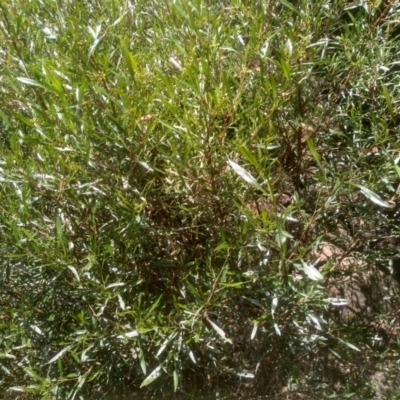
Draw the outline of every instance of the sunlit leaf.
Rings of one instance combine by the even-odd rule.
[[[20,82],[30,86],[34,86],[39,87],[45,89],[45,87],[43,85],[36,81],[32,79],[24,77],[17,77],[17,80],[20,81]]]
[[[319,319],[314,315],[310,313],[307,315],[307,319],[312,321],[314,326],[319,330],[323,331],[322,330],[322,327],[321,327]]]
[[[170,57],[170,61],[175,67],[176,68],[181,71],[183,69],[181,64],[180,61],[173,57]]]
[[[323,301],[325,301],[329,303],[334,306],[344,306],[348,304],[348,301],[346,299],[336,298],[328,298]]]
[[[159,349],[156,355],[156,357],[159,357],[165,349],[169,342],[169,339],[167,339]]]
[[[236,373],[236,375],[242,378],[252,379],[256,376],[252,373],[243,371],[241,372]]]
[[[178,388],[179,382],[179,376],[177,371],[175,370],[174,369],[173,374],[174,388],[174,392],[176,392]]]
[[[213,328],[218,334],[220,337],[224,339],[224,341],[225,341],[232,344],[232,341],[226,337],[226,335],[224,331],[208,318],[207,319],[208,321]]]
[[[369,189],[363,186],[359,185],[357,185],[360,189],[363,195],[369,199],[376,204],[382,207],[390,208],[392,206],[389,204],[385,201],[381,199],[381,197]]]
[[[303,263],[303,269],[306,275],[312,280],[314,280],[314,281],[323,279],[323,277],[321,273],[312,265],[308,263]]]
[[[348,342],[343,340],[343,339],[337,337],[338,341],[342,343],[348,347],[356,351],[360,352],[361,350],[359,348]]]
[[[139,332],[136,330],[133,331],[125,333],[122,335],[117,336],[117,337],[122,339],[125,338],[131,338],[139,336]]]
[[[286,42],[286,48],[287,50],[289,55],[292,55],[293,51],[293,46],[292,42],[289,37]]]
[[[193,353],[190,349],[189,354],[189,356],[193,362],[194,363],[196,364],[196,361]]]
[[[80,282],[80,278],[78,273],[76,269],[74,268],[76,267],[71,266],[67,266],[67,267],[73,274],[77,280],[78,281]]]
[[[161,376],[161,366],[159,366],[153,370],[146,378],[141,384],[140,387],[143,387],[149,385]]]
[[[125,302],[121,296],[119,295],[118,294],[118,299],[120,307],[123,310],[125,310]]]
[[[90,59],[92,55],[101,41],[102,39],[102,37],[98,38],[96,38],[92,44],[89,49],[88,55],[88,59]]]
[[[107,286],[106,289],[110,289],[110,288],[123,286],[126,284],[123,282],[116,282],[114,283],[113,283]]]
[[[247,182],[252,184],[258,186],[258,184],[255,178],[247,171],[239,165],[233,161],[232,160],[228,160],[228,162],[234,171],[243,179]]]
[[[254,277],[258,276],[258,272],[256,271],[251,270],[243,272],[243,274],[242,275],[246,277]]]
[[[47,362],[46,364],[50,364],[54,362],[64,355],[65,353],[73,347],[73,345],[69,345],[63,349]]]
[[[272,299],[271,310],[271,314],[274,315],[276,309],[278,304],[278,297],[276,296]]]
[[[258,329],[258,323],[254,323],[254,324],[251,335],[251,339],[252,341],[255,337]]]
[[[143,350],[140,347],[139,352],[139,356],[140,366],[142,370],[143,373],[146,374],[147,368],[146,364]]]
[[[21,392],[25,392],[25,388],[23,387],[15,386],[13,386],[9,388],[9,390]]]
[[[43,333],[39,327],[35,325],[30,325],[30,326],[33,330],[39,334],[41,334],[42,336]]]
[[[43,30],[43,32],[49,40],[50,39],[57,39],[57,35],[48,27],[43,27],[42,32]]]
[[[273,324],[276,334],[279,336],[281,336],[281,331],[277,324],[275,323]]]

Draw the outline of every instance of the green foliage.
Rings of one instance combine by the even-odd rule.
[[[399,178],[399,81],[394,24],[400,10],[395,4],[386,13],[373,1],[352,9],[345,1],[159,1],[83,1],[15,0],[0,4],[0,142],[0,258],[2,298],[0,304],[0,387],[15,396],[20,393],[44,399],[78,399],[101,394],[108,398],[135,393],[194,396],[194,392],[262,394],[276,395],[292,384],[313,389],[313,399],[334,394],[369,396],[356,382],[325,383],[321,368],[328,353],[346,362],[360,352],[367,360],[374,352],[362,330],[350,324],[338,326],[331,317],[326,283],[339,274],[330,262],[318,269],[312,256],[322,239],[333,234],[337,245],[356,252],[366,260],[392,256],[400,240],[396,218]]]

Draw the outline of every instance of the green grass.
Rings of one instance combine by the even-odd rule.
[[[279,396],[283,388],[293,383],[310,398],[351,395],[372,399],[371,389],[348,374],[339,386],[323,373],[327,356],[332,353],[346,364],[359,360],[358,368],[376,355],[368,335],[357,325],[339,325],[328,315],[327,282],[343,274],[329,262],[318,271],[311,266],[317,245],[326,238],[349,253],[369,262],[394,256],[400,243],[397,211],[399,176],[399,87],[396,27],[400,10],[396,4],[387,9],[374,0],[355,8],[343,1],[209,1],[205,0],[89,1],[12,0],[0,4],[0,236],[1,299],[0,304],[0,388],[12,398],[75,399],[121,396],[140,392],[144,396],[190,398],[206,393],[243,397],[262,395]],[[379,362],[395,372],[396,365],[388,361],[399,350],[391,346]],[[387,309],[380,317],[390,319]]]

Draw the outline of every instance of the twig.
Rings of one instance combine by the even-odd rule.
[[[378,23],[382,21],[386,16],[394,2],[394,0],[390,0],[388,4],[384,10],[379,16],[376,20],[372,25],[370,28],[368,33],[371,33],[374,28],[375,28]]]

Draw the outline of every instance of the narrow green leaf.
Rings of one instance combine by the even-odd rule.
[[[149,376],[147,376],[140,386],[140,388],[141,388],[150,384],[160,377],[161,375],[161,365],[154,369]]]
[[[123,53],[128,69],[134,83],[136,83],[136,78],[137,64],[135,59],[130,52],[128,48],[128,42],[126,39],[123,44]]]
[[[176,392],[179,384],[179,378],[178,374],[176,370],[174,370],[173,373],[174,388],[174,392]]]
[[[292,11],[298,14],[300,13],[298,11],[293,4],[286,0],[279,0],[281,4],[288,8]]]
[[[84,384],[88,376],[88,375],[86,372],[84,375],[80,375],[78,378],[79,383],[78,384],[76,390],[74,394],[74,398],[75,396]]]
[[[202,297],[198,291],[195,287],[195,286],[191,284],[191,283],[187,281],[188,282],[186,282],[189,288],[189,289],[193,295],[197,298],[197,300],[201,301]]]
[[[291,72],[289,63],[286,60],[282,58],[280,63],[279,64],[283,72],[286,79],[289,80]]]
[[[57,238],[62,245],[64,245],[64,241],[63,228],[62,223],[60,217],[57,217],[56,222],[56,228]]]
[[[36,380],[42,382],[44,379],[33,370],[33,369],[26,367],[25,369],[24,367],[24,372],[31,377]]]
[[[43,65],[43,70],[44,68],[45,73],[55,89],[56,89],[57,92],[63,92],[63,87],[61,81],[54,75],[50,69],[50,68],[45,65]]]
[[[329,351],[336,357],[340,360],[342,360],[342,358],[339,354],[329,347],[328,346]]]
[[[229,283],[220,283],[221,286],[225,287],[238,288],[242,286],[244,284],[248,283],[248,280],[247,282],[243,282]]]
[[[215,251],[219,251],[225,249],[230,248],[230,245],[228,243],[224,242],[220,243],[215,249]]]
[[[28,118],[21,114],[16,112],[12,112],[13,116],[22,122],[26,125],[32,127],[34,126],[34,123]]]
[[[348,347],[356,351],[360,352],[361,350],[352,344],[339,338],[337,338],[338,340],[339,341]]]
[[[252,164],[257,168],[260,169],[261,167],[257,160],[249,150],[244,146],[240,146],[239,148],[239,152]]]
[[[153,305],[152,305],[147,314],[147,316],[150,316],[152,313],[157,307],[158,306],[163,295],[161,294]]]
[[[387,88],[383,82],[381,82],[381,85],[382,89],[386,102],[387,106],[391,116],[393,117],[393,106],[391,97],[389,92]]]
[[[313,141],[312,138],[308,138],[307,141],[307,145],[313,157],[317,163],[319,168],[322,169],[320,156],[319,155],[317,152]]]
[[[144,353],[142,349],[140,347],[139,352],[139,356],[140,366],[142,370],[142,372],[146,375],[147,368],[144,356]]]
[[[1,110],[0,111],[0,117],[3,121],[5,124],[7,128],[8,126],[9,128],[10,124],[9,120],[6,114]]]
[[[277,86],[276,81],[273,75],[272,74],[265,79],[265,84],[269,93],[269,94],[274,100],[277,99]]]

